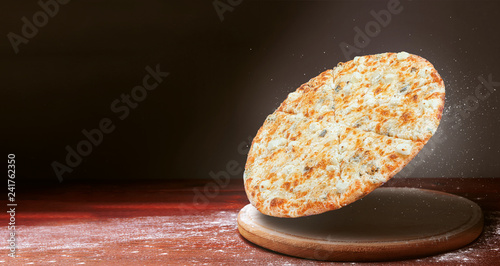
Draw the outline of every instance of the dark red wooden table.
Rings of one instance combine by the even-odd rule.
[[[241,180],[233,180],[228,184],[218,184],[210,180],[187,180],[183,181],[155,181],[100,183],[85,184],[81,183],[47,186],[41,185],[19,190],[16,214],[17,258],[8,257],[7,243],[3,241],[0,261],[9,265],[91,265],[95,264],[114,265],[182,264],[187,265],[212,264],[270,264],[275,265],[324,263],[286,256],[256,246],[242,238],[237,231],[236,217],[239,210],[248,203]],[[414,260],[387,262],[396,265],[424,264],[451,265],[466,264],[489,265],[500,265],[500,178],[397,178],[388,182],[385,186],[426,188],[459,195],[476,202],[482,207],[485,217],[485,229],[479,239],[467,246],[453,252]],[[4,212],[2,220],[5,225],[0,230],[6,239],[8,218]]]

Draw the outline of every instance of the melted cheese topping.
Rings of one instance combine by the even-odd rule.
[[[442,80],[429,62],[422,58],[404,52],[396,54],[388,54],[365,56],[363,60],[354,60],[338,66],[339,70],[333,71],[338,73],[339,78],[336,84],[340,87],[335,97],[335,114],[337,123],[342,123],[348,126],[362,129],[368,131],[395,137],[426,142],[433,134],[439,125],[440,117],[444,104],[444,85]],[[362,63],[367,70],[359,76],[357,70]]]
[[[444,102],[444,84],[432,65],[423,58],[404,52],[357,57],[353,60],[339,65],[332,70],[325,71],[291,93],[275,112],[268,116],[253,141],[248,157],[244,172],[245,189],[252,204],[265,214],[283,217],[295,217],[314,214],[342,207],[365,195],[388,180],[404,167],[418,152],[434,133],[439,123]]]

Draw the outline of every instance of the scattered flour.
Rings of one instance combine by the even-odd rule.
[[[481,263],[485,257],[489,257],[485,254],[489,254],[490,259],[492,252],[500,250],[500,211],[494,212],[486,212],[485,217],[483,233],[475,242],[463,248],[444,254],[431,257],[431,262],[452,262],[457,265],[461,263],[466,264],[486,265],[485,262]]]
[[[303,260],[270,252],[248,243],[237,232],[237,211],[214,211],[202,215],[158,216],[127,218],[115,218],[101,221],[51,226],[18,226],[18,247],[20,252],[29,252],[37,257],[22,257],[16,258],[20,265],[33,264],[34,260],[38,264],[93,264],[97,263],[102,264],[112,262],[115,258],[106,253],[106,247],[113,247],[116,256],[121,257],[144,258],[153,260],[176,259],[187,264],[197,264],[202,265],[221,264],[239,261],[245,264],[263,263],[267,265],[276,265],[317,264],[319,261]],[[486,265],[484,258],[500,251],[500,211],[495,212],[485,212],[485,224],[484,231],[478,240],[468,246],[455,251],[426,258],[397,262],[398,265],[410,265],[416,263],[441,263],[453,265],[470,264]],[[195,254],[199,250],[203,250],[199,256],[189,257],[185,254]],[[6,252],[6,245],[0,246],[0,252]],[[6,233],[5,229],[1,229],[0,233]],[[207,252],[213,255],[207,257]]]

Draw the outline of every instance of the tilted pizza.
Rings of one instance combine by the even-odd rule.
[[[390,179],[414,158],[436,131],[440,121],[445,99],[445,90],[443,81],[431,63],[421,57],[404,52],[362,56],[348,62],[339,64],[332,70],[327,70],[292,92],[274,113],[268,116],[252,142],[245,167],[244,182],[246,192],[251,204],[264,214],[279,217],[297,217],[317,214],[340,208],[366,195]]]

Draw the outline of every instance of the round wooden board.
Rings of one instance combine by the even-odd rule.
[[[274,251],[293,256],[319,260],[344,261],[382,261],[421,257],[445,252],[460,248],[475,240],[482,233],[483,217],[480,207],[470,200],[454,195],[436,191],[412,188],[379,188],[362,199],[340,209],[317,215],[297,218],[280,218],[263,215],[254,207],[249,204],[242,209],[238,216],[238,229],[242,236],[253,243]]]

